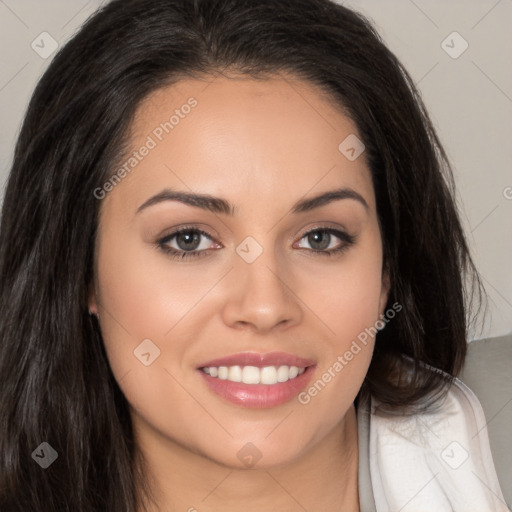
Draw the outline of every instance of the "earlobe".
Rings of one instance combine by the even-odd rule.
[[[383,274],[382,281],[381,294],[379,308],[379,314],[382,315],[384,314],[386,305],[388,300],[390,288],[391,286],[389,274],[386,270]]]
[[[89,297],[88,306],[89,314],[94,315],[99,317],[96,297],[96,293],[93,285],[91,284],[89,288]]]

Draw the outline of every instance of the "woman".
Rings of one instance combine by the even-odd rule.
[[[469,253],[453,198],[453,181],[447,159],[410,77],[363,17],[328,0],[261,1],[221,0],[115,0],[101,9],[57,55],[34,92],[18,142],[3,206],[0,259],[2,304],[0,510],[152,511],[157,510],[363,510],[506,510],[492,462],[482,410],[475,396],[456,378],[466,354],[466,319],[482,287]],[[465,296],[466,277],[475,287]]]

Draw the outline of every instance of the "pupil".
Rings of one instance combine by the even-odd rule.
[[[186,250],[193,250],[197,247],[197,243],[199,240],[199,234],[195,232],[190,231],[188,232],[183,232],[178,235],[177,242],[181,249]],[[189,244],[193,244],[193,247],[190,247]]]
[[[330,234],[324,231],[320,231],[322,232],[316,232],[309,235],[309,241],[312,247],[317,250],[321,250],[326,249],[329,245],[329,240]],[[324,239],[324,243],[323,244],[320,240],[320,247],[315,247],[315,244],[319,243],[319,239]]]

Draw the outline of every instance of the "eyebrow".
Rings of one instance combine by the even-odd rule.
[[[200,208],[215,213],[233,216],[237,213],[237,208],[225,199],[205,194],[200,194],[174,190],[166,188],[146,201],[138,208],[136,214],[154,205],[167,201],[177,201],[191,206]],[[311,198],[301,199],[292,206],[291,213],[295,214],[307,212],[325,205],[337,200],[351,199],[357,201],[364,206],[368,212],[369,206],[365,199],[357,192],[350,188],[341,188],[334,190],[325,192]]]

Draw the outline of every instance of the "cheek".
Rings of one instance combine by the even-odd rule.
[[[149,248],[148,244],[143,244],[138,240],[123,243],[113,239],[104,245],[98,270],[101,300],[107,308],[111,308],[112,315],[130,335],[134,341],[146,338],[164,339],[179,321],[186,316],[219,278],[219,270],[206,266],[200,270],[172,260],[155,247]]]
[[[364,379],[372,357],[376,331],[376,323],[380,316],[380,308],[382,292],[382,261],[378,239],[372,240],[363,249],[355,251],[346,257],[336,270],[321,276],[316,283],[323,283],[322,287],[311,287],[311,304],[315,304],[315,312],[320,320],[319,325],[325,335],[320,362],[315,377],[321,381],[312,392],[319,407],[325,407],[325,413],[328,417],[334,409],[330,409],[334,404],[339,403],[337,410],[344,410],[355,397]]]
[[[201,269],[176,262],[132,236],[133,241],[128,237],[105,236],[99,255],[98,267],[100,323],[104,344],[113,373],[131,405],[138,410],[144,409],[148,395],[151,410],[160,411],[172,409],[169,399],[171,394],[180,405],[185,405],[190,401],[170,375],[176,374],[180,383],[183,376],[183,369],[190,363],[188,354],[191,346],[202,331],[199,327],[205,323],[197,318],[208,304],[208,293],[226,270],[216,265],[203,265]],[[144,360],[152,361],[149,366],[144,366]],[[141,356],[149,352],[149,356]]]
[[[185,273],[176,263],[172,264],[162,255],[148,257],[148,249],[140,244],[122,243],[112,237],[104,243],[99,255],[98,267],[100,323],[106,352],[114,377],[133,411],[142,418],[150,419],[156,430],[178,432],[183,439],[188,437],[182,417],[200,424],[204,419],[201,415],[201,411],[185,390],[191,388],[188,375],[183,375],[180,368],[181,362],[185,361],[190,339],[194,335],[184,333],[190,326],[187,322],[193,307],[212,285],[205,273]]]
[[[349,340],[355,339],[362,333],[375,324],[379,317],[380,301],[381,295],[380,272],[375,272],[372,268],[365,267],[363,272],[354,272],[338,283],[339,289],[337,293],[337,300],[332,301],[330,311],[335,335],[338,340],[339,349],[343,348]]]
[[[144,365],[136,356],[139,346],[146,347],[140,354],[145,354],[150,351],[150,361],[160,362],[156,356],[160,357],[164,349],[165,336],[183,313],[185,299],[187,294],[187,286],[182,286],[179,280],[172,281],[174,290],[172,296],[176,300],[170,300],[169,287],[166,277],[161,274],[158,267],[149,265],[149,257],[145,257],[140,244],[131,243],[129,238],[118,237],[114,235],[104,237],[99,253],[98,266],[98,299],[100,314],[100,324],[105,347],[113,371],[118,381],[131,371],[129,382],[133,380],[133,374],[139,372]],[[181,350],[177,345],[176,350]]]
[[[311,276],[307,276],[304,286],[309,288],[308,296],[313,309],[324,327],[322,331],[329,335],[332,344],[337,350],[341,350],[361,333],[375,324],[379,317],[382,294],[382,263],[380,246],[371,239],[371,243],[362,246],[359,250],[347,253],[338,265],[324,266],[321,272],[312,281]]]

